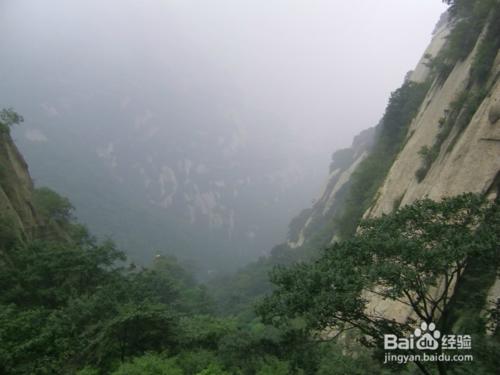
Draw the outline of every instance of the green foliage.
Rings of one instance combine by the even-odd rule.
[[[197,284],[192,276],[184,269],[180,265],[175,257],[171,256],[158,255],[150,268],[142,269],[140,272],[133,275],[134,281],[135,294],[159,303],[167,304],[173,307],[180,312],[196,311],[200,313],[208,313],[212,311],[212,302],[207,292],[205,287]]]
[[[260,368],[256,373],[256,375],[288,375],[292,373],[289,363],[284,361],[281,361],[275,358],[266,359]]]
[[[7,214],[3,214],[5,215],[0,215],[0,251],[11,248],[18,242],[20,238],[20,234],[16,225],[15,224],[15,218]]]
[[[90,367],[86,367],[76,373],[76,375],[100,375],[98,370],[94,368]]]
[[[444,53],[438,53],[438,55],[434,57],[430,55],[426,55],[427,61],[425,64],[430,70],[435,77],[436,75],[438,82],[443,83],[447,78],[452,71],[454,66],[447,58]]]
[[[451,110],[457,113],[455,121],[450,118],[450,123],[449,127],[453,126],[456,130],[454,138],[452,138],[446,152],[451,151],[465,128],[469,125],[474,115],[486,96],[488,91],[485,87],[480,86],[462,94],[466,96],[460,109],[456,103],[452,103]],[[445,133],[440,136],[445,138]],[[463,100],[460,96],[458,100]],[[457,109],[454,108],[455,105]]]
[[[467,57],[476,43],[482,30],[487,26],[486,33],[480,42],[471,67],[470,83],[466,89],[452,102],[448,114],[439,122],[440,129],[433,145],[429,148],[421,150],[422,165],[416,172],[416,177],[419,182],[423,180],[432,164],[440,153],[442,145],[454,129],[454,136],[447,148],[447,152],[451,151],[462,132],[468,125],[487,94],[488,90],[486,86],[500,43],[500,4],[494,0],[483,0],[477,1],[464,0],[451,2],[450,14],[456,19],[445,48],[430,63],[431,67],[442,80],[446,79],[456,62]]]
[[[439,130],[434,142],[431,147],[424,146],[418,151],[422,161],[421,167],[416,171],[415,176],[420,183],[426,176],[432,165],[441,152],[442,146],[454,130],[454,136],[450,141],[448,146],[446,152],[450,152],[453,148],[456,142],[463,131],[468,125],[487,94],[487,90],[483,87],[479,86],[469,90],[465,90],[460,93],[450,105],[450,107],[445,116],[440,119],[438,123]]]
[[[465,194],[438,203],[428,200],[423,200],[402,208],[392,214],[362,222],[359,233],[349,240],[336,243],[317,260],[311,263],[299,263],[287,269],[278,266],[270,276],[277,289],[259,305],[258,311],[265,321],[280,326],[286,326],[299,317],[305,321],[307,330],[312,335],[327,328],[342,331],[355,327],[365,338],[360,341],[365,345],[380,348],[384,333],[409,334],[412,322],[400,323],[372,313],[367,309],[366,290],[385,299],[402,302],[410,306],[417,317],[426,322],[438,321],[438,317],[447,315],[455,281],[461,278],[471,259],[493,260],[497,255],[500,238],[499,202],[489,203],[477,195]],[[439,283],[444,287],[437,295],[431,295],[426,292]]]
[[[1,225],[4,250],[0,254],[0,373],[45,375],[56,373],[77,373],[81,375],[112,373],[121,374],[199,374],[255,374],[262,366],[262,371],[282,371],[281,357],[286,355],[280,348],[285,337],[275,329],[257,321],[244,324],[233,318],[218,318],[211,315],[212,303],[205,288],[199,285],[189,273],[182,268],[174,257],[158,255],[150,268],[139,269],[133,265],[123,267],[124,256],[111,242],[99,243],[81,226],[72,222],[64,226],[69,236],[64,240],[20,242],[14,237],[10,220]]]
[[[11,108],[7,109],[2,109],[0,112],[0,134],[3,133],[7,133],[7,135],[10,131],[10,128],[14,125],[18,125],[24,121],[23,117],[21,116],[17,113]]]
[[[470,54],[476,44],[481,33],[487,22],[492,11],[498,10],[498,2],[495,0],[454,0],[452,1],[446,1],[450,6],[449,13],[453,23],[452,29],[448,37],[446,45],[430,63],[431,68],[436,74],[438,78],[442,81],[446,80],[453,67],[458,61],[463,60]],[[491,57],[485,55],[481,60],[480,64],[487,63]],[[477,71],[480,75],[484,73],[484,66]]]
[[[422,166],[416,171],[415,175],[418,182],[421,182],[426,176],[433,163],[438,156],[440,147],[440,143],[436,142],[430,149],[428,146],[422,146],[418,153],[422,160]],[[436,139],[440,139],[439,135]]]
[[[45,353],[46,346],[50,345],[50,339],[45,333],[43,328],[46,324],[48,317],[48,312],[44,309],[40,308],[27,311],[20,310],[14,305],[0,304],[0,335],[1,339],[0,352],[0,372],[7,374],[41,374],[50,373],[50,367],[42,364],[49,359],[49,353]]]
[[[500,358],[494,353],[498,353],[500,349],[500,342],[498,341],[499,315],[495,315],[495,308],[487,314],[484,313],[488,305],[495,302],[488,300],[488,294],[496,279],[500,258],[494,258],[472,258],[462,277],[451,301],[449,310],[441,319],[441,324],[448,332],[461,333],[466,332],[472,334],[473,345],[471,352],[474,356],[474,363],[461,363],[454,372],[462,374],[491,374],[496,372],[500,365]],[[489,211],[485,221],[492,227],[500,228],[500,213],[497,204],[496,209]],[[492,335],[485,335],[487,328],[492,329]],[[499,242],[499,236],[496,232],[496,241]],[[497,301],[497,306],[500,306],[500,301]]]
[[[354,342],[348,343],[346,342],[341,345],[336,343],[329,343],[321,347],[322,355],[318,370],[316,375],[341,375],[348,374],[352,375],[379,374],[389,373],[391,372],[382,370],[381,365],[375,360],[367,349]]]
[[[256,321],[246,323],[230,318],[223,319],[208,315],[197,315],[198,307],[187,300],[199,296],[185,291],[198,287],[191,277],[179,267],[174,258],[160,256],[150,269],[122,268],[123,255],[110,243],[98,244],[89,236],[82,240],[61,243],[40,241],[18,244],[0,255],[0,372],[12,374],[46,374],[59,373],[100,374],[104,373],[131,374],[165,373],[194,374],[203,373],[226,374],[285,373],[290,365],[285,358],[292,355],[302,339]]]
[[[110,242],[98,243],[83,227],[71,222],[72,205],[49,189],[37,191],[37,207],[50,220],[63,223],[67,238],[59,241],[20,241],[10,219],[0,220],[0,373],[45,375],[57,373],[85,375],[110,374],[118,375],[151,374],[219,375],[342,374],[386,373],[371,355],[380,353],[366,350],[359,345],[347,348],[321,342],[319,335],[325,328],[350,329],[354,326],[361,331],[360,342],[369,347],[379,343],[384,332],[408,333],[410,326],[367,315],[364,292],[373,291],[392,301],[409,299],[417,316],[429,322],[440,314],[443,331],[473,327],[485,361],[481,366],[485,373],[499,367],[496,361],[497,341],[483,337],[484,322],[475,320],[485,302],[485,291],[495,276],[496,247],[500,241],[500,218],[498,202],[492,205],[476,195],[464,195],[438,203],[426,200],[402,208],[390,215],[362,222],[357,236],[336,244],[313,263],[303,263],[314,254],[315,249],[307,248],[291,251],[285,244],[274,248],[271,255],[242,269],[236,276],[218,279],[211,285],[226,314],[231,311],[240,315],[223,318],[212,315],[213,305],[206,288],[198,284],[173,256],[158,255],[149,268],[125,267],[123,254]],[[348,210],[357,202],[368,206],[406,136],[407,128],[426,92],[427,85],[406,84],[392,96],[380,128],[375,149],[357,175]],[[449,287],[459,275],[458,286],[466,286],[451,300],[450,288],[445,288],[439,304],[425,293],[443,279]],[[278,264],[271,277],[277,289],[257,308],[262,320],[249,310],[250,304],[273,289],[265,275]],[[354,229],[360,218],[358,211],[351,224]],[[421,155],[426,158],[432,150],[428,147]],[[361,183],[366,183],[370,192],[362,191]],[[493,311],[491,316],[498,320],[498,311]],[[487,277],[480,273],[489,269]],[[381,292],[373,286],[383,286]]]
[[[355,150],[352,148],[348,148],[344,149],[336,150],[332,156],[332,162],[329,169],[330,173],[334,171],[335,169],[339,168],[343,170],[347,168],[351,165],[354,159],[355,154]]]
[[[206,368],[198,373],[197,375],[229,375],[229,373],[223,370],[222,370],[220,366],[215,364],[211,364]]]
[[[193,315],[195,316],[181,318],[180,323],[180,328],[182,332],[182,342],[185,347],[192,348],[203,347],[205,348],[216,349],[220,340],[229,333],[233,333],[237,331],[236,321],[232,319],[222,319],[207,315]]]
[[[489,76],[498,51],[500,47],[500,5],[497,4],[492,10],[492,12],[488,20],[488,29],[484,38],[480,43],[471,68],[471,77],[473,81],[483,85],[485,84]]]
[[[5,303],[13,303],[24,307],[39,306],[50,308],[56,308],[66,304],[74,293],[87,293],[95,291],[102,283],[110,281],[114,276],[113,265],[116,261],[124,259],[123,253],[117,251],[111,243],[100,245],[92,244],[84,249],[74,246],[55,243],[46,243],[38,241],[12,249],[8,252],[9,262],[3,266],[0,275],[0,284],[2,291],[0,302]]]
[[[183,372],[174,359],[165,359],[157,355],[149,354],[136,358],[131,362],[122,364],[117,370],[112,373],[112,375],[183,375]]]
[[[88,353],[98,353],[97,360],[101,363],[108,358],[118,358],[122,361],[129,357],[140,354],[146,351],[159,351],[173,348],[177,341],[176,332],[176,321],[173,312],[165,305],[148,303],[145,300],[142,304],[132,303],[119,306],[113,317],[103,322],[99,322],[95,338],[87,349]]]
[[[406,138],[409,125],[416,114],[429,88],[429,83],[418,84],[407,80],[400,89],[392,93],[385,113],[378,127],[377,139],[370,155],[359,164],[351,178],[351,184],[342,214],[335,221],[340,237],[345,238],[353,235],[363,214],[372,203],[376,193],[386,176],[397,154],[401,149]]]
[[[237,314],[245,312],[253,314],[251,307],[252,303],[258,298],[271,290],[271,285],[268,279],[268,274],[271,270],[273,266],[273,256],[269,258],[262,258],[255,262],[251,263],[232,275],[228,275],[220,276],[210,281],[209,287],[218,307],[219,312],[226,315],[231,314]]]
[[[256,316],[252,306],[258,300],[272,291],[272,285],[269,280],[268,276],[275,265],[289,265],[301,261],[308,260],[318,255],[324,243],[323,238],[326,238],[326,234],[321,233],[306,245],[296,249],[290,249],[285,243],[274,247],[268,257],[261,257],[258,261],[251,263],[244,267],[234,274],[217,277],[210,281],[208,285],[209,290],[216,303],[218,313],[224,315],[238,315],[241,320],[250,321]]]
[[[104,295],[107,291],[102,290],[102,286],[114,283],[117,275],[113,264],[123,256],[109,244],[100,245],[90,244],[83,248],[53,243],[34,242],[25,245],[20,244],[0,254],[0,283],[1,287],[0,302],[3,313],[2,336],[0,353],[4,353],[0,361],[8,374],[28,373],[37,374],[52,373],[53,369],[62,368],[68,365],[66,356],[82,355],[80,351],[87,341],[85,327],[94,323],[96,319],[105,319],[105,307],[109,307],[108,297]]]
[[[202,349],[191,351],[184,351],[180,353],[177,357],[177,362],[183,371],[184,374],[189,375],[195,375],[202,371],[206,369],[212,364],[217,364],[218,360],[215,353],[212,351]]]
[[[68,199],[59,195],[58,193],[46,187],[42,187],[34,190],[33,198],[36,209],[49,220],[53,220],[59,223],[66,223],[72,220],[74,208]]]
[[[0,371],[12,374],[47,374],[62,370],[67,372],[88,366],[107,372],[119,363],[148,351],[174,350],[179,347],[179,315],[194,303],[185,300],[197,295],[184,294],[184,290],[188,290],[188,276],[178,279],[182,273],[175,265],[158,265],[151,270],[125,270],[119,266],[125,256],[110,243],[98,244],[89,237],[84,240],[60,243],[39,241],[17,245],[0,254],[0,311],[0,338]]]

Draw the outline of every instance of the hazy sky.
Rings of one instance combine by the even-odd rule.
[[[309,206],[326,179],[332,152],[350,145],[355,134],[377,124],[384,111],[390,92],[400,87],[407,72],[414,68],[429,42],[435,25],[445,8],[441,0],[210,0],[0,0],[0,108],[13,106],[27,121],[13,132],[37,182],[54,188],[74,201],[80,218],[99,234],[119,236],[130,251],[176,247],[183,253],[192,247],[192,254],[208,253],[213,264],[228,250],[239,263],[266,252],[284,239],[288,222],[301,210]],[[151,222],[150,213],[161,207],[161,219]],[[139,234],[135,222],[149,223]],[[170,235],[163,235],[167,216],[169,225]],[[211,223],[218,223],[219,232],[211,232]],[[124,218],[125,226],[120,226],[115,217]],[[204,241],[218,233],[208,247]]]
[[[17,49],[22,50],[16,60],[55,62],[65,61],[65,69],[76,74],[102,74],[119,71],[125,78],[141,80],[143,75],[168,73],[169,77],[177,77],[175,84],[183,90],[220,95],[220,106],[228,106],[228,100],[236,103],[242,111],[268,113],[272,123],[259,126],[277,126],[297,141],[297,149],[328,153],[350,144],[353,135],[365,128],[375,125],[382,114],[390,92],[400,85],[406,72],[414,67],[429,41],[434,26],[445,7],[440,0],[370,0],[348,1],[318,0],[297,1],[289,0],[134,0],[1,0],[0,5],[0,39],[4,53]],[[12,74],[7,69],[3,74]]]

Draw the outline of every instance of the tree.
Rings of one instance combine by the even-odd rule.
[[[349,184],[350,186],[342,209],[334,219],[335,234],[344,239],[351,237],[355,232],[364,213],[370,206],[377,192],[394,161],[396,156],[405,142],[410,124],[417,113],[430,87],[430,82],[417,83],[406,80],[400,88],[392,92],[383,117],[376,129],[375,142],[368,156],[362,160],[351,176]]]
[[[0,251],[12,248],[20,238],[20,234],[18,229],[15,224],[16,223],[15,218],[10,215],[4,215],[0,217]]]
[[[398,322],[373,309],[367,308],[370,294],[405,305],[415,317],[428,323],[435,322],[447,315],[450,300],[458,283],[471,258],[488,257],[494,260],[500,240],[500,211],[498,201],[492,203],[477,195],[466,194],[452,198],[446,198],[439,203],[426,199],[404,207],[394,213],[362,222],[358,234],[352,239],[335,244],[313,263],[300,263],[288,269],[276,268],[270,276],[277,289],[257,308],[264,321],[276,324],[287,324],[292,319],[303,319],[310,333],[320,337],[326,328],[340,333],[350,329],[356,329],[361,333],[360,340],[365,346],[382,348],[384,334],[391,333],[401,336],[408,335],[412,329],[415,321]],[[423,372],[428,373],[422,364],[417,364]]]
[[[94,339],[89,328],[95,326],[97,321],[106,321],[109,315],[114,315],[115,299],[110,298],[110,291],[116,293],[125,282],[118,266],[118,261],[123,259],[123,253],[117,251],[110,242],[100,245],[88,242],[83,247],[72,244],[36,241],[27,243],[20,242],[13,247],[0,252],[0,361],[0,373],[19,374],[49,374],[57,372],[72,373],[82,359],[83,349]]]
[[[0,134],[3,133],[9,133],[10,129],[13,125],[17,125],[23,122],[24,120],[22,116],[15,112],[12,108],[7,108],[9,109],[2,109],[0,112]]]
[[[175,359],[165,359],[157,355],[148,354],[141,357],[135,358],[132,362],[123,364],[115,371],[111,375],[182,375],[183,373],[179,366],[176,364]]]
[[[196,374],[199,375],[229,375],[229,373],[223,370],[219,365],[215,364],[211,364],[206,368],[198,373]]]
[[[110,358],[118,358],[123,362],[129,357],[142,354],[147,351],[160,351],[173,348],[177,342],[176,331],[176,316],[167,306],[160,304],[153,304],[145,301],[140,304],[132,303],[118,306],[115,316],[107,320],[100,320],[94,328],[95,339],[85,350],[90,354],[97,353],[96,357],[99,364],[108,362]]]
[[[59,195],[59,194],[47,187],[43,187],[35,190],[34,193],[34,202],[37,209],[40,212],[49,219],[61,223],[65,223],[70,222],[73,218],[74,207],[68,199]]]

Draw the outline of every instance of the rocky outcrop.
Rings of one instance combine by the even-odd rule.
[[[409,125],[398,150],[386,173],[382,178],[368,208],[362,216],[366,218],[376,217],[423,198],[436,200],[469,192],[480,193],[492,198],[498,196],[500,187],[500,79],[500,54],[495,50],[496,56],[485,80],[480,83],[474,79],[474,64],[479,51],[482,47],[481,43],[491,32],[486,25],[469,54],[452,65],[444,75],[431,68],[434,59],[439,59],[441,53],[447,46],[453,26],[446,15],[438,23],[431,42],[415,69],[406,77],[408,81],[425,84],[430,86],[423,101]],[[291,226],[290,247],[297,247],[307,243],[322,230],[329,229],[330,239],[335,240],[336,236],[334,221],[343,218],[338,215],[345,203],[349,185],[354,183],[349,180],[359,164],[370,153],[370,149],[377,150],[377,137],[372,148],[371,143],[357,144],[356,139],[351,149],[342,150],[335,154],[327,183],[319,199],[311,209],[303,211]],[[366,292],[370,312],[399,321],[404,321],[413,314],[408,305],[390,300],[383,300],[378,295]],[[500,279],[493,286],[487,295],[490,300],[500,298]],[[336,157],[349,156],[346,163],[340,168],[335,166]],[[425,159],[425,151],[432,150],[432,155]],[[436,292],[443,286],[437,285]],[[385,126],[382,121],[378,128]],[[421,173],[424,164],[426,169]]]
[[[330,241],[335,232],[332,221],[336,214],[341,210],[345,195],[349,186],[349,181],[352,174],[361,161],[366,157],[373,143],[375,135],[375,128],[370,128],[363,131],[355,137],[350,148],[342,149],[337,151],[333,154],[328,178],[322,189],[318,199],[310,209],[304,210],[295,218],[291,221],[288,239],[288,245],[292,248],[301,247],[317,233],[327,232],[326,243]]]
[[[443,47],[445,45],[446,39],[450,32],[450,28],[448,22],[448,17],[447,13],[443,13],[433,33],[433,36],[431,41],[417,65],[415,69],[411,73],[409,77],[410,80],[416,82],[424,82],[428,77],[430,73],[429,61],[429,57],[435,57]]]
[[[303,211],[291,221],[288,239],[288,245],[292,248],[301,247],[319,236],[324,237],[322,241],[315,241],[315,246],[327,244],[337,238],[334,220],[339,218],[348,194],[352,174],[369,153],[383,124],[377,126],[364,131],[354,138],[351,148],[340,150],[333,154],[329,175],[319,197],[312,207]],[[450,32],[447,13],[444,13],[436,27],[430,44],[414,70],[407,75],[406,80],[420,84],[427,81],[431,72],[429,61],[436,56],[446,43],[446,39]],[[428,108],[433,95],[439,96],[442,90],[436,85],[424,102],[423,108],[433,112],[438,117],[442,115],[442,102],[434,103]],[[398,190],[395,195],[400,194],[394,198],[392,194],[388,198],[388,210],[392,210],[396,201],[402,199],[402,193]],[[430,143],[435,134],[431,133],[426,135]],[[420,165],[418,155],[414,158],[415,165]],[[414,123],[412,127],[411,134],[418,124]],[[458,89],[446,88],[445,90],[457,91]],[[428,120],[421,118],[422,123]],[[402,173],[408,172],[403,168]],[[378,213],[385,211],[379,209]]]
[[[442,85],[435,82],[410,128],[405,146],[399,154],[382,186],[372,207],[364,216],[369,217],[377,216],[392,211],[395,201],[400,200],[402,206],[425,197],[437,200],[465,192],[489,193],[500,167],[500,127],[496,122],[492,124],[491,120],[495,118],[496,109],[500,101],[500,82],[494,83],[467,126],[462,130],[452,131],[443,143],[440,151],[424,179],[419,182],[415,174],[421,165],[420,150],[433,144],[440,130],[440,119],[445,116],[452,103],[468,86],[471,66],[474,56],[474,50],[466,60],[457,64],[447,79]],[[498,61],[492,76],[496,76],[500,67]]]
[[[471,81],[471,70],[481,39],[480,37],[474,49],[466,59],[457,63],[445,81],[435,80],[408,132],[405,145],[399,153],[386,178],[379,190],[371,207],[365,212],[364,217],[375,217],[392,211],[397,201],[399,206],[406,205],[423,198],[437,200],[467,192],[481,193],[493,198],[498,196],[500,185],[500,114],[500,83],[498,79],[500,72],[500,55],[497,50],[497,56],[491,70],[489,79],[482,89],[486,91],[470,120],[462,126],[454,126],[441,142],[439,150],[423,179],[419,179],[416,172],[422,165],[420,149],[432,147],[438,137],[443,137],[442,126],[454,104],[460,96],[466,97],[474,85]],[[372,311],[399,321],[404,321],[413,314],[411,308],[401,303],[382,299],[375,295],[370,295],[368,308]],[[497,281],[488,293],[488,300],[494,300],[500,297],[500,281]],[[423,79],[422,73],[418,73],[418,79]],[[466,110],[459,107],[460,112]]]
[[[28,171],[28,166],[7,132],[2,132],[0,135],[0,218],[13,224],[26,238],[31,238],[35,233],[39,225],[39,219],[33,207],[32,201],[33,183]]]

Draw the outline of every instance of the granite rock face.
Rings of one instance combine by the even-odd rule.
[[[500,80],[500,54],[496,50],[496,57],[487,80],[480,89],[481,95],[472,115],[468,117],[462,115],[467,109],[465,104],[458,107],[458,118],[468,118],[459,125],[454,121],[449,131],[443,133],[443,125],[462,98],[479,91],[478,87],[471,74],[475,58],[488,26],[484,28],[474,47],[468,56],[454,64],[445,79],[432,71],[429,63],[446,45],[451,28],[448,17],[445,13],[436,27],[430,44],[414,70],[407,75],[406,80],[418,83],[428,82],[430,87],[409,127],[401,148],[368,208],[364,213],[363,218],[376,217],[423,198],[428,198],[438,201],[445,197],[455,196],[467,192],[481,193],[493,199],[500,193]],[[376,135],[372,128],[370,142],[353,142],[352,148],[335,153],[326,184],[316,203],[292,222],[288,244],[292,249],[306,244],[321,230],[325,230],[324,223],[335,219],[346,198],[351,176],[361,161],[369,154]],[[368,310],[402,322],[411,316],[411,310],[404,304],[382,299],[375,294],[367,292]],[[431,149],[439,141],[440,146],[424,175],[419,177],[417,172],[423,166],[422,149]],[[489,291],[489,299],[499,298],[500,280]],[[335,227],[330,225],[329,229],[332,242],[336,239]],[[437,285],[434,292],[439,292],[441,285]]]
[[[434,144],[440,131],[440,124],[447,116],[454,101],[462,94],[473,87],[471,80],[471,69],[481,39],[479,39],[474,49],[466,59],[457,63],[445,81],[435,80],[432,85],[408,132],[406,142],[390,169],[385,181],[379,189],[372,206],[365,212],[364,217],[376,217],[392,211],[396,201],[401,206],[410,204],[416,200],[426,198],[437,200],[467,192],[481,193],[492,199],[498,196],[500,185],[500,126],[498,120],[500,116],[500,83],[498,79],[500,68],[500,56],[498,52],[486,86],[487,91],[469,122],[462,127],[454,127],[441,144],[440,151],[428,170],[424,178],[419,181],[415,173],[423,165],[419,151]],[[369,303],[368,308],[375,312],[399,321],[404,321],[412,316],[411,308],[401,303],[381,299],[375,295],[368,296]],[[428,51],[438,52],[437,46],[444,47],[442,36],[447,34],[445,25],[436,33]],[[425,60],[421,60],[410,79],[424,80],[429,71],[421,67]],[[494,300],[500,297],[500,280],[497,280],[488,293],[488,300]],[[437,285],[436,292],[443,286]]]
[[[27,165],[24,159],[13,142],[9,134],[4,132],[0,134],[0,216],[13,224],[15,228],[28,238],[32,237],[38,229],[40,225],[40,219],[35,211],[32,201],[33,186],[33,182],[30,176]]]

